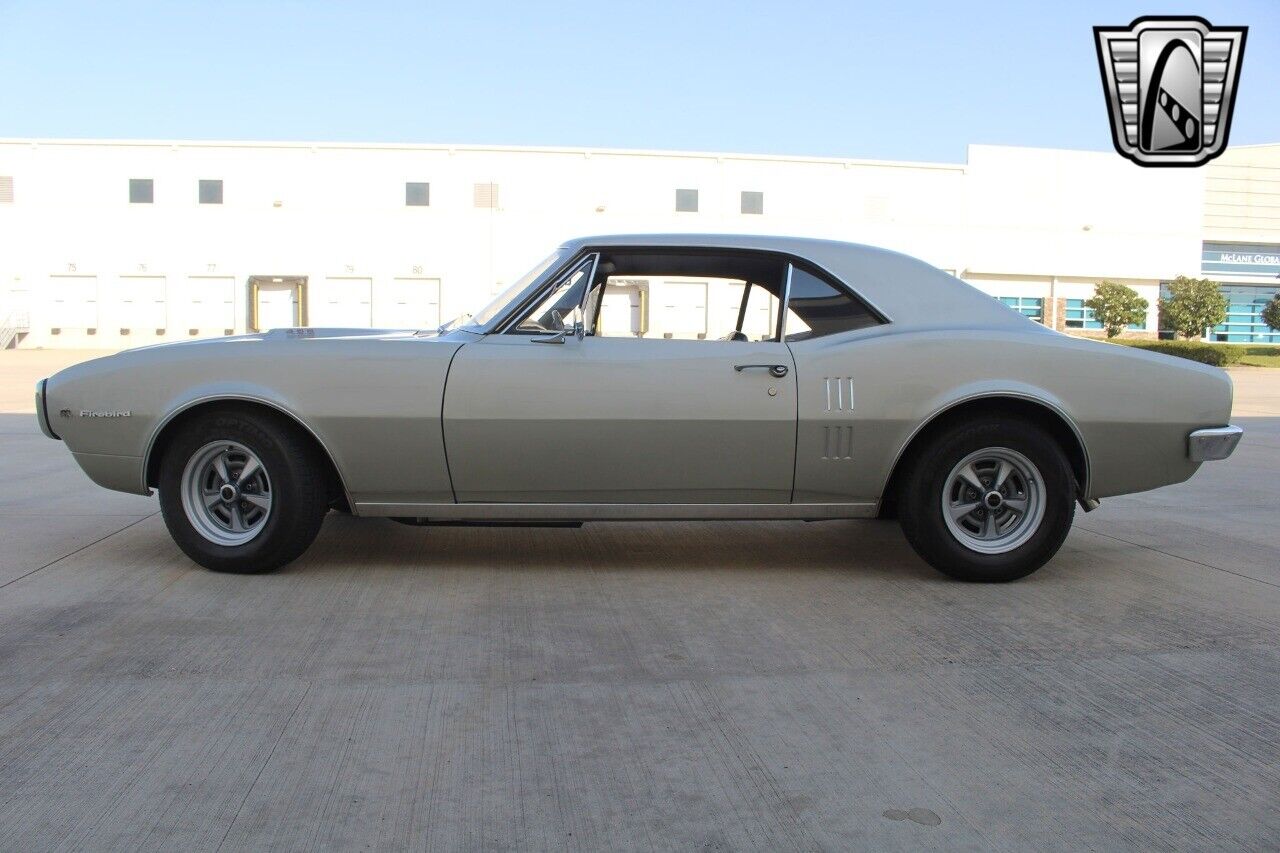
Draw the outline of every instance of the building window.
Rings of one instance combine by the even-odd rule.
[[[429,206],[429,201],[430,197],[429,190],[430,185],[426,182],[407,182],[405,185],[405,202],[406,206]]]
[[[153,179],[129,179],[129,202],[132,204],[149,204],[153,203],[154,188],[154,183]]]
[[[1280,344],[1280,332],[1273,331],[1261,318],[1262,311],[1277,291],[1275,286],[1220,285],[1220,291],[1229,298],[1227,316],[1224,322],[1212,329],[1211,340],[1232,343],[1255,343]]]
[[[998,297],[999,301],[1031,319],[1037,322],[1043,323],[1043,299],[1030,297]]]
[[[0,176],[0,203],[13,203],[14,199],[14,185],[12,176]]]
[[[1095,318],[1093,310],[1085,306],[1085,299],[1066,299],[1064,315],[1066,328],[1090,330],[1103,330],[1103,325]],[[1142,330],[1146,328],[1145,318],[1142,323],[1130,324],[1127,328],[1131,330]]]
[[[475,183],[473,190],[473,202],[475,208],[483,208],[494,209],[498,208],[498,185],[495,183]]]
[[[1064,312],[1065,324],[1066,328],[1100,330],[1104,327],[1095,319],[1093,310],[1084,306],[1084,299],[1066,299]]]
[[[208,180],[202,179],[198,181],[199,189],[199,204],[214,204],[219,205],[223,203],[223,181],[219,179],[215,180]]]
[[[755,191],[741,191],[740,213],[744,214],[763,214],[763,192]]]
[[[699,191],[696,189],[676,189],[676,193],[675,208],[677,212],[698,212],[698,199]]]

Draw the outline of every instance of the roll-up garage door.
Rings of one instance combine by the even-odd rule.
[[[372,326],[372,279],[353,277],[329,277],[312,291],[309,307],[308,324],[316,327],[351,327],[366,328]]]
[[[44,301],[45,315],[43,325],[53,329],[62,329],[82,331],[98,328],[98,288],[97,277],[92,275],[54,275],[49,278]]]
[[[118,323],[122,334],[142,333],[162,335],[166,333],[168,326],[167,293],[167,279],[162,276],[121,276],[118,280],[116,307]]]
[[[190,276],[187,281],[183,326],[186,334],[193,336],[216,336],[233,334],[235,327],[235,279],[230,276]]]
[[[386,280],[380,280],[374,288],[373,321],[375,326],[381,328],[430,329],[438,327],[441,322],[440,309],[440,280],[435,278],[399,277]]]

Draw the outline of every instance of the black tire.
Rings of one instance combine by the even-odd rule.
[[[285,565],[305,552],[316,537],[328,508],[326,466],[298,427],[281,416],[252,409],[231,408],[199,415],[183,425],[166,446],[159,471],[159,499],[163,517],[173,539],[186,555],[200,565],[214,571],[244,574],[264,573]],[[221,544],[210,539],[194,525],[183,504],[183,478],[188,462],[211,444],[226,442],[247,448],[257,456],[270,481],[271,508],[254,537],[241,544]]]
[[[910,461],[897,502],[900,521],[908,542],[927,563],[952,578],[973,582],[1006,582],[1019,579],[1037,570],[1056,554],[1069,532],[1074,514],[1075,479],[1065,454],[1053,438],[1034,424],[1021,420],[1005,419],[963,422],[939,429]],[[944,515],[943,502],[955,487],[951,473],[966,457],[991,449],[1014,451],[1037,468],[1044,493],[1037,498],[1044,507],[1038,525],[1028,520],[1021,542],[1003,553],[982,553],[967,545],[950,527]],[[975,488],[962,499],[983,498]],[[979,506],[983,519],[989,510]]]

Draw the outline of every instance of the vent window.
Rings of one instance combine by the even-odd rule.
[[[496,209],[498,206],[498,185],[494,183],[475,183],[473,192],[474,208],[481,208]]]
[[[405,185],[405,202],[406,206],[429,206],[430,200],[430,184],[426,182],[407,182]]]
[[[219,179],[217,180],[205,180],[199,180],[199,204],[212,204],[219,205],[223,203],[223,181]]]
[[[763,198],[763,192],[755,191],[741,191],[740,213],[745,214],[763,214],[764,201]]]
[[[696,189],[686,189],[676,189],[675,208],[677,212],[698,212],[699,206],[699,191]]]
[[[154,191],[154,183],[153,179],[129,179],[129,202],[132,204],[149,204],[153,203]]]

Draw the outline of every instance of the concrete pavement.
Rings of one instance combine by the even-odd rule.
[[[30,414],[0,414],[0,829],[0,849],[117,848],[849,849],[1275,849],[1280,833],[1280,371],[1237,371],[1237,415],[1249,433],[1231,461],[1206,465],[1189,484],[1105,503],[1078,522],[1059,557],[1025,582],[1000,586],[957,585],[932,571],[910,552],[895,524],[885,522],[596,524],[574,529],[406,528],[387,521],[330,516],[316,546],[287,570],[265,577],[218,576],[191,565],[169,540],[153,500],[94,488],[59,444],[41,437]],[[34,371],[0,355],[5,400],[25,405]]]

